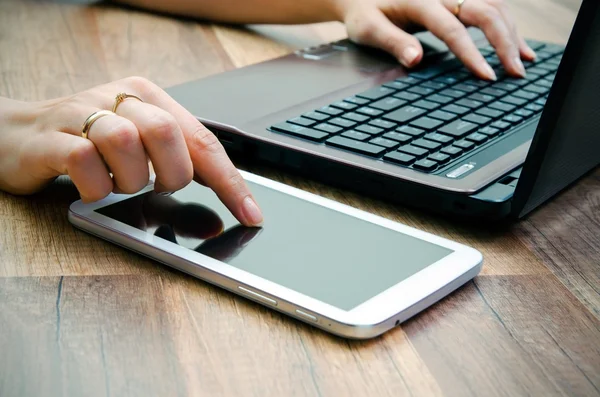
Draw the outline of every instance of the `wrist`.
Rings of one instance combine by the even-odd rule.
[[[330,12],[332,16],[333,20],[344,23],[348,10],[350,9],[354,1],[355,0],[330,0]]]

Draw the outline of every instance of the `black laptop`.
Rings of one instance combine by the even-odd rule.
[[[567,46],[529,41],[538,56],[535,62],[525,62],[527,77],[521,80],[506,75],[493,49],[477,30],[472,36],[498,76],[497,82],[482,81],[471,75],[453,55],[430,34],[419,36],[427,50],[423,65],[417,70],[407,71],[388,55],[355,45],[346,40],[301,50],[284,57],[171,88],[168,92],[216,133],[230,154],[272,163],[325,182],[391,201],[464,217],[499,219],[522,217],[600,164],[600,1],[584,0]]]

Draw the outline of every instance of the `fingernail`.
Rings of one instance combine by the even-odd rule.
[[[534,60],[538,59],[537,58],[537,55],[535,51],[531,48],[530,47],[526,47],[526,51],[528,52],[528,56]]]
[[[486,77],[490,80],[497,81],[497,77],[496,74],[492,68],[488,63],[484,61],[484,68]]]
[[[409,46],[402,53],[401,60],[402,64],[406,67],[411,67],[414,63],[419,55],[419,52],[415,47]]]
[[[513,61],[514,66],[518,73],[523,77],[526,75],[525,68],[520,58],[521,57],[515,57]]]
[[[175,192],[170,192],[166,191],[168,192],[158,192],[157,195],[162,197],[166,197],[170,196]]]
[[[244,199],[242,207],[243,209],[244,215],[247,221],[250,225],[257,226],[262,226],[263,222],[263,215],[260,209],[254,200],[249,196]]]

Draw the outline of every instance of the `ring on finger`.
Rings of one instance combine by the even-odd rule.
[[[458,17],[460,12],[463,5],[466,0],[457,0],[457,3],[453,11],[453,14],[457,17]]]
[[[88,134],[93,124],[99,119],[105,116],[114,115],[114,112],[106,110],[101,110],[93,113],[86,119],[83,125],[82,130],[82,136],[84,139],[88,139]]]
[[[125,93],[120,93],[116,96],[114,105],[111,112],[115,113],[118,107],[125,99],[130,98],[136,99],[141,102],[143,102],[143,100],[138,97],[137,96]]]

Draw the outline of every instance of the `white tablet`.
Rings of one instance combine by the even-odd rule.
[[[69,219],[76,227],[134,251],[324,330],[344,337],[362,339],[378,336],[431,305],[477,275],[482,266],[482,255],[474,249],[262,177],[242,172],[264,214],[265,222],[263,228],[248,228],[240,225],[211,190],[194,182],[169,197],[156,195],[151,184],[135,195],[112,195],[99,202],[84,205],[80,200],[71,206]]]

